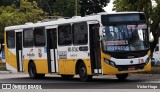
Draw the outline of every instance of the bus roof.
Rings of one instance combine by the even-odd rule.
[[[140,13],[144,13],[142,12],[118,12],[112,13],[103,12],[95,14],[84,16],[85,17],[75,16],[74,17],[67,19],[61,18],[59,19],[46,22],[39,21],[36,23],[31,23],[31,22],[23,24],[24,25],[18,25],[5,27],[5,31],[10,30],[16,30],[28,28],[32,28],[42,26],[49,26],[63,24],[67,23],[71,23],[85,21],[97,20],[101,20],[100,16],[103,15],[118,14],[129,14]]]

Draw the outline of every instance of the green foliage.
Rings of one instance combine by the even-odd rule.
[[[107,2],[108,4],[110,0],[79,0],[79,4],[81,5],[81,9],[80,10],[81,16],[87,15],[95,13],[104,12],[103,7],[107,6]]]
[[[31,1],[35,1],[37,2],[39,7],[41,7],[44,11],[48,12],[49,16],[54,16],[52,15],[60,16],[71,17],[75,15],[75,2],[76,0],[33,0]],[[110,0],[77,0],[77,7],[78,9],[77,8],[78,15],[81,15],[82,16],[91,14],[101,12],[105,11],[103,9],[103,7],[107,6],[107,2],[108,4]]]
[[[14,4],[13,4],[9,6],[0,6],[0,42],[2,42],[4,32],[4,28],[7,26],[10,26],[23,24],[27,22],[36,22],[36,21],[44,19],[44,18],[46,14],[47,13],[44,13],[38,6],[37,8],[37,3],[35,2],[29,2],[26,0],[20,0],[20,6],[18,9],[17,6]]]
[[[20,0],[0,0],[0,6],[8,6],[14,4],[12,3],[16,3]]]
[[[67,17],[71,17],[75,15],[75,0],[58,0],[54,3],[53,10],[53,15],[62,16]],[[78,14],[79,12],[80,8],[79,10],[80,6],[78,4]]]
[[[38,7],[40,7],[43,11],[47,12],[49,16],[52,16],[53,14],[53,8],[56,0],[29,0],[30,1],[36,1],[38,5]],[[57,0],[58,1],[60,0]]]
[[[150,14],[152,13],[152,7],[151,0],[116,0],[113,2],[114,6],[113,10],[120,11],[135,11],[144,12],[149,20],[150,16],[151,18]]]

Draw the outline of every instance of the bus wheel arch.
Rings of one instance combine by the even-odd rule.
[[[75,71],[76,69],[75,73],[76,71],[76,74],[79,74],[79,69],[78,71],[79,68],[77,67],[81,64],[79,63],[84,63],[84,61],[80,59],[78,59],[76,63]]]
[[[45,74],[38,74],[37,71],[36,66],[33,60],[30,60],[28,64],[28,71],[30,78],[35,79],[40,78],[44,78]]]
[[[86,82],[91,80],[92,79],[92,75],[88,75],[87,73],[87,69],[86,65],[83,60],[79,59],[76,64],[76,74],[79,74],[79,76],[81,80],[81,81]]]

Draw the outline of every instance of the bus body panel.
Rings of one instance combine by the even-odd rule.
[[[48,73],[48,67],[47,69],[48,65],[47,59],[35,59],[32,61],[34,61],[37,71],[37,73],[41,73],[44,74]]]
[[[29,61],[33,61],[36,67],[37,73],[44,74],[50,73],[48,71],[48,67],[47,69],[48,65],[48,63],[46,59],[35,59],[31,60],[27,59],[22,60],[24,61],[24,72],[27,73],[28,73],[28,67]]]
[[[45,49],[45,47],[32,47],[30,48],[23,48],[23,55],[24,67],[24,71],[27,72],[28,72],[28,67],[29,61],[33,61],[36,67],[37,73],[44,73],[42,74],[48,73],[48,68],[47,55]]]
[[[66,74],[72,75],[76,75],[76,64],[78,60],[78,59],[59,59],[58,63],[59,61],[59,73],[57,74],[65,74],[68,75]],[[83,60],[87,68],[87,74],[90,75],[92,74],[90,62],[90,59],[79,59],[79,60]]]
[[[28,73],[28,69],[29,59],[23,59],[24,65],[24,72],[27,73]]]
[[[6,62],[6,66],[7,70],[10,70],[14,72],[17,72],[17,66],[16,55],[15,51],[16,53],[15,49],[9,49],[7,46],[7,44],[5,46],[5,54]],[[4,33],[4,42],[7,43],[6,35],[6,30]]]
[[[16,51],[14,50],[16,49],[8,49],[6,46],[5,51],[5,53],[6,57],[5,55],[6,59],[7,63],[6,61],[7,68],[6,66],[7,70],[10,70],[14,72],[17,72],[17,62],[15,53],[11,53]]]

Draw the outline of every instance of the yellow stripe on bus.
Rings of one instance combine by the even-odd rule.
[[[76,63],[78,59],[59,59],[58,64],[58,74],[66,74],[75,75],[76,73]],[[49,73],[48,70],[48,63],[47,59],[36,59],[32,60],[34,61],[36,67],[37,73],[42,73],[44,74]],[[90,59],[82,59],[84,62],[87,68],[87,74],[91,75],[92,73],[91,68]],[[28,73],[28,67],[29,59],[24,59],[24,69],[25,73]]]
[[[59,59],[59,74],[68,74],[75,75],[76,73],[76,61],[77,63],[78,59]],[[90,75],[92,74],[91,68],[90,59],[80,59],[83,60],[86,66],[87,70],[87,74]]]
[[[11,66],[16,69],[17,69],[17,64],[16,55],[15,55],[11,52],[9,51],[6,45],[5,46],[5,54],[6,52],[5,56],[6,62]]]

